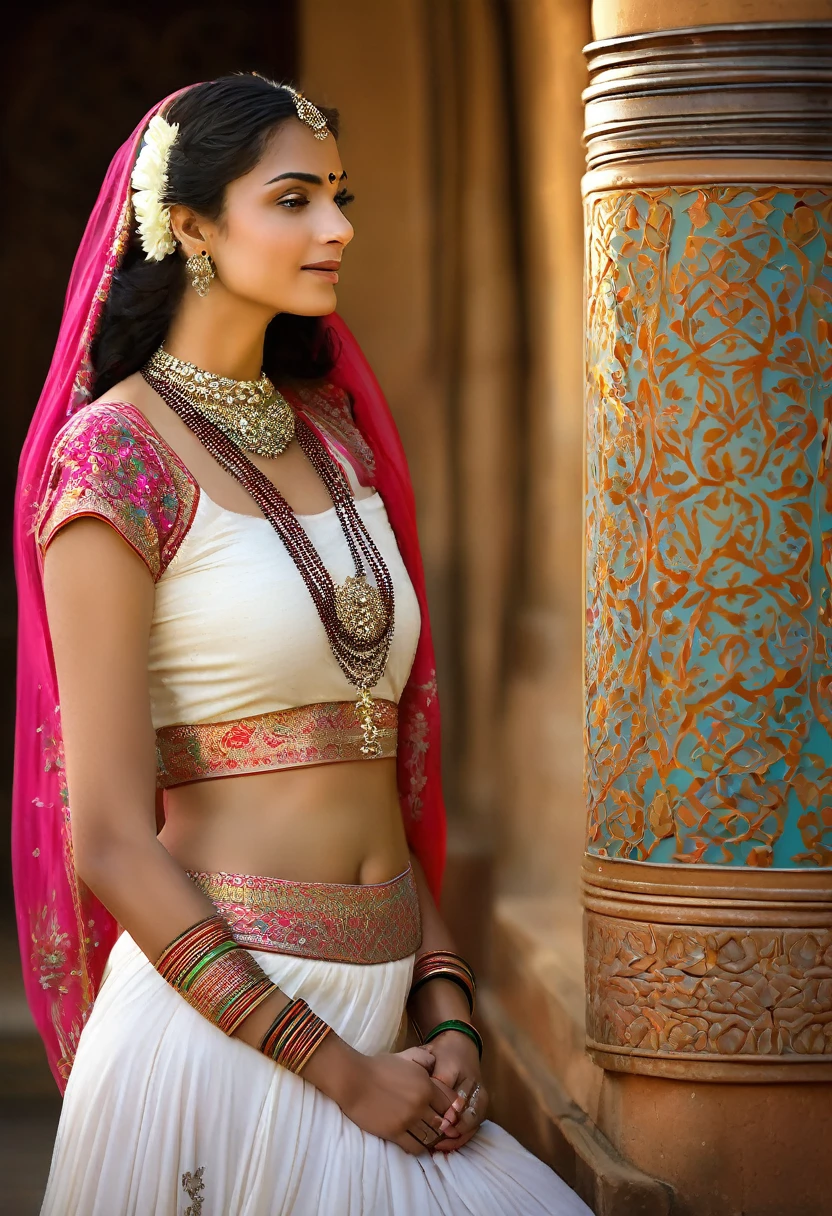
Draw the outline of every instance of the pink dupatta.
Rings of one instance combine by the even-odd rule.
[[[60,1090],[64,1091],[81,1032],[97,994],[106,960],[119,932],[115,919],[76,875],[73,859],[69,801],[64,769],[59,699],[43,592],[42,565],[32,531],[53,440],[67,418],[91,400],[93,385],[89,348],[113,277],[128,243],[132,218],[130,177],[149,118],[167,106],[172,96],[153,107],[113,159],[79,247],[71,275],[55,354],[21,454],[15,505],[14,550],[19,609],[16,720],[12,826],[13,879],[21,955],[28,1002]],[[438,902],[445,857],[445,816],[440,777],[440,723],[433,649],[411,482],[399,434],[382,392],[354,337],[339,317],[327,318],[339,341],[341,350],[331,380],[350,394],[356,427],[375,456],[375,480],[420,604],[422,623],[414,664],[399,707],[398,782],[401,807],[409,844],[421,863]]]

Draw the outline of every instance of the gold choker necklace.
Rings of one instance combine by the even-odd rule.
[[[145,366],[150,373],[169,382],[202,414],[228,437],[238,447],[265,457],[275,457],[286,449],[295,436],[295,416],[289,403],[263,372],[257,381],[236,380],[214,374],[173,356],[160,347]]]

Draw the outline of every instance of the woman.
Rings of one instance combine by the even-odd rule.
[[[379,389],[347,329],[334,317],[336,271],[353,234],[334,112],[321,112],[293,89],[250,75],[196,85],[160,103],[114,159],[76,260],[56,355],[21,460],[15,550],[21,606],[15,798],[15,882],[30,1001],[65,1099],[42,1213],[64,1216],[218,1216],[284,1213],[576,1213],[588,1211],[558,1177],[485,1117],[473,972],[454,947],[436,909],[444,846],[433,658],[409,480],[399,440]],[[402,1050],[408,1009],[424,1045]]]

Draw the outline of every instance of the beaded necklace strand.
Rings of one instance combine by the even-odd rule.
[[[283,495],[218,425],[208,419],[180,389],[147,365],[141,371],[146,381],[188,426],[211,455],[242,484],[279,535],[306,584],[325,629],[332,652],[348,681],[360,691],[357,710],[364,737],[361,753],[371,758],[380,754],[370,689],[381,679],[387,662],[394,626],[394,587],[387,565],[358,512],[347,477],[300,414],[295,419],[295,438],[324,484],[332,500],[355,566],[355,576],[348,576],[342,584],[335,585],[316,548]],[[367,581],[362,555],[373,576],[375,585]]]

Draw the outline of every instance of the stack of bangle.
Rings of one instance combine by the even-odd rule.
[[[195,1009],[227,1034],[232,1035],[247,1016],[276,989],[272,982],[247,949],[236,942],[226,921],[218,914],[213,914],[187,929],[170,943],[156,962],[156,969]]]
[[[442,978],[454,982],[465,991],[469,1006],[469,1013],[473,1016],[476,993],[476,983],[474,974],[468,963],[459,955],[451,951],[440,950],[426,952],[416,959],[410,991],[410,998],[424,984],[433,979]]]
[[[471,1023],[456,1019],[448,1019],[435,1026],[424,1037],[420,1036],[422,1042],[426,1044],[447,1030],[457,1030],[467,1035],[477,1046],[479,1056],[482,1060],[483,1048],[483,1041],[479,1032]]]
[[[299,1075],[311,1056],[332,1028],[313,1012],[303,998],[295,998],[285,1006],[272,1024],[261,1042],[260,1050],[284,1067]]]

